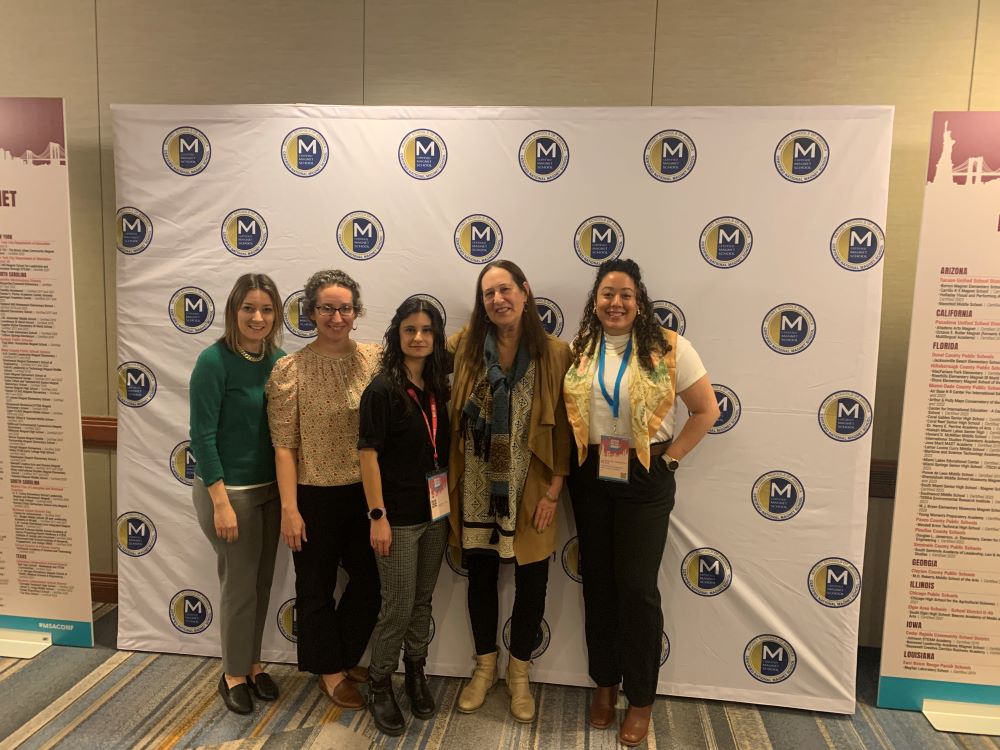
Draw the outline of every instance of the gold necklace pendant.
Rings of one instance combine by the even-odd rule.
[[[260,353],[252,353],[245,350],[242,346],[237,343],[236,347],[240,355],[249,362],[256,363],[261,362],[264,357],[264,353],[263,348]]]

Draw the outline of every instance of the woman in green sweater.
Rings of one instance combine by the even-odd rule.
[[[252,695],[265,702],[278,698],[278,688],[260,664],[261,645],[273,575],[281,518],[273,451],[266,412],[264,388],[275,362],[285,353],[277,346],[281,328],[275,320],[282,306],[275,283],[264,274],[246,274],[237,279],[225,306],[225,335],[201,353],[190,378],[190,447],[197,464],[192,495],[200,526],[216,552],[221,594],[219,609],[223,670],[218,689],[229,710],[246,715],[254,710]]]

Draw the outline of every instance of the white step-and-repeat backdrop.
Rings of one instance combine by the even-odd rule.
[[[119,528],[120,648],[218,654],[216,564],[191,508],[187,418],[188,376],[198,353],[221,334],[223,303],[236,276],[250,270],[273,275],[284,298],[285,350],[298,349],[314,335],[298,304],[305,279],[318,268],[343,268],[361,283],[368,311],[355,337],[379,341],[395,307],[410,294],[429,295],[444,308],[449,332],[466,323],[482,264],[499,257],[521,264],[539,300],[539,313],[548,330],[570,340],[599,262],[622,255],[639,261],[662,322],[690,337],[708,367],[723,412],[719,422],[682,470],[661,576],[665,618],[659,692],[852,713],[881,291],[892,113],[889,107],[532,109],[510,108],[385,108],[317,106],[136,106],[114,106],[118,263]],[[578,556],[572,517],[563,515],[533,674],[540,681],[587,685]],[[436,674],[468,675],[473,653],[463,570],[449,557],[436,589],[429,671]],[[264,658],[294,662],[295,620],[290,555],[281,554]],[[513,577],[505,570],[504,612],[509,613]]]

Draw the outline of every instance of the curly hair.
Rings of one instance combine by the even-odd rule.
[[[613,272],[623,273],[629,276],[635,284],[637,313],[633,326],[637,348],[637,355],[640,363],[647,370],[653,370],[652,353],[664,354],[670,349],[661,332],[661,327],[653,314],[651,301],[647,290],[642,280],[640,268],[636,262],[630,259],[615,259],[604,262],[598,267],[595,281],[586,303],[578,331],[572,343],[575,365],[584,355],[592,357],[600,341],[603,329],[596,313],[596,302],[601,283],[606,275]]]
[[[329,286],[338,286],[348,289],[352,294],[353,305],[355,309],[355,317],[361,317],[364,313],[361,297],[361,289],[359,284],[345,272],[338,269],[318,271],[311,275],[304,286],[303,312],[308,316],[312,317],[321,290]]]
[[[246,297],[251,291],[260,290],[268,295],[275,315],[274,324],[265,338],[263,352],[268,357],[280,344],[282,331],[280,321],[282,305],[281,298],[274,281],[268,275],[256,273],[248,273],[242,275],[236,280],[225,305],[225,318],[224,333],[220,340],[233,353],[238,353],[238,312]]]
[[[416,313],[425,313],[431,321],[433,344],[433,351],[425,361],[423,372],[424,390],[434,395],[439,402],[443,403],[448,400],[450,393],[447,376],[450,369],[449,355],[446,350],[446,343],[443,319],[440,312],[433,304],[422,298],[413,296],[407,299],[398,307],[384,334],[384,346],[380,361],[379,372],[386,375],[403,395],[410,381],[404,362],[405,357],[401,345],[400,326],[405,319]],[[406,398],[408,408],[412,399]]]

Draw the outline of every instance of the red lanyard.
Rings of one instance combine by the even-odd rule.
[[[424,411],[414,389],[411,387],[406,389],[410,397],[416,402],[425,422],[433,450],[434,464],[436,469],[438,466],[438,452],[436,442],[436,437],[438,425],[436,404],[436,400],[433,394],[429,396],[431,415],[431,419],[428,420],[427,415]]]

